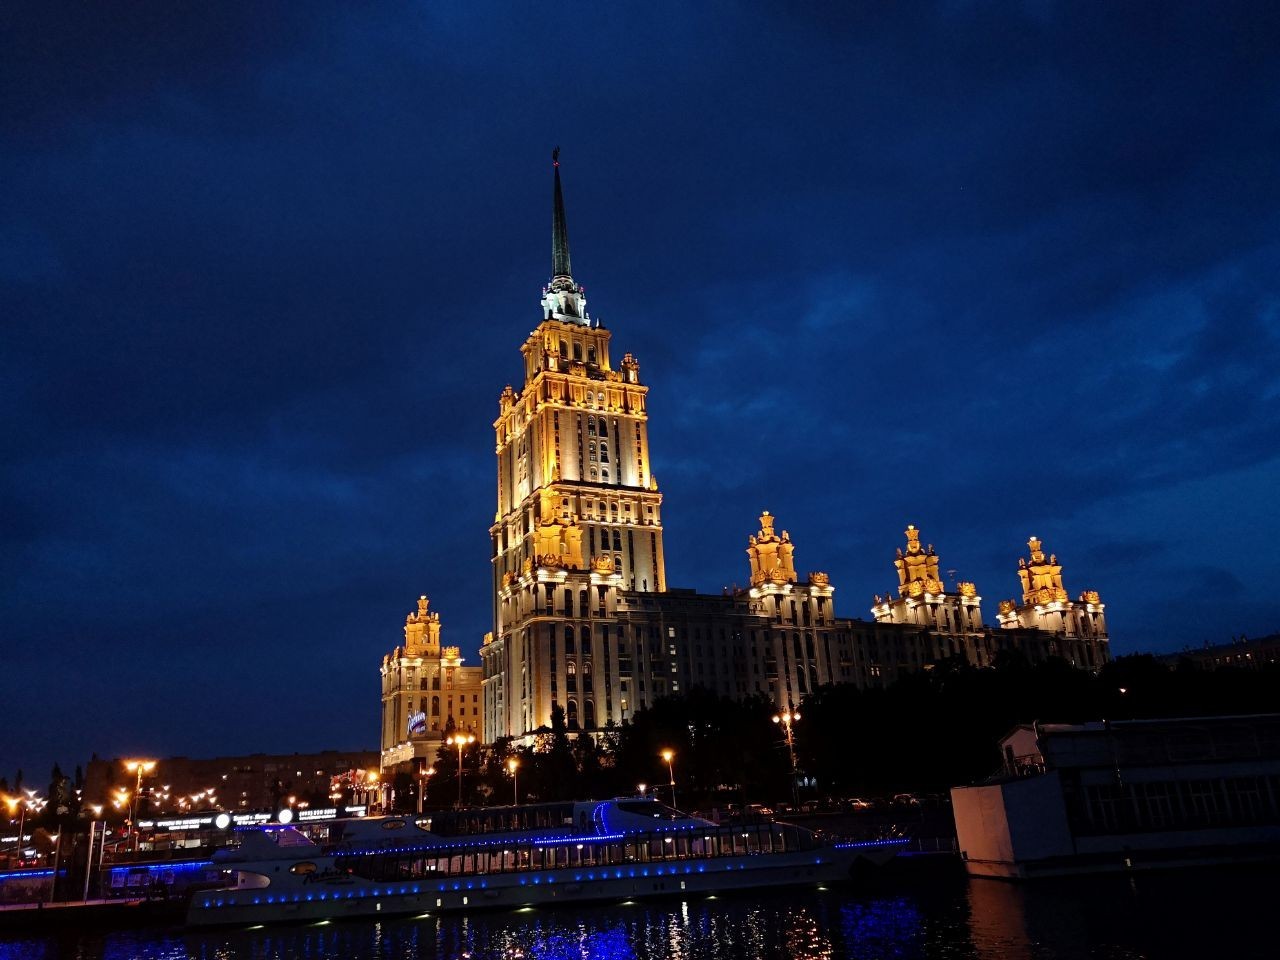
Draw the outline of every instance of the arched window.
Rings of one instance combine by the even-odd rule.
[[[564,634],[564,650],[566,654],[576,654],[575,635],[573,627],[565,627]]]
[[[559,348],[560,356],[567,359],[568,355],[568,348],[566,340],[559,340]]]
[[[597,404],[601,407],[603,407],[605,403],[605,400],[603,392],[599,392],[597,395]]]
[[[588,437],[596,437],[596,420],[594,416],[588,416]]]
[[[566,705],[566,722],[569,730],[579,730],[578,708],[575,700],[569,699]]]
[[[622,550],[621,543],[621,534],[619,530],[614,530],[612,535],[613,543],[613,550],[618,551]]]
[[[593,441],[589,443],[589,460],[592,462],[596,462],[597,458],[597,454],[596,443]]]
[[[588,362],[591,363],[596,363],[596,348],[593,346],[588,346],[587,354]]]
[[[575,676],[577,672],[577,666],[575,661],[569,661],[566,665],[566,676]]]
[[[431,699],[431,715],[434,717],[438,717],[440,713],[440,700],[439,696],[433,696]]]
[[[601,478],[602,482],[609,482],[610,478],[609,471],[608,469],[602,469],[601,474]]]
[[[589,475],[591,480],[597,480],[597,470],[595,466],[590,467]]]
[[[587,699],[584,703],[584,727],[588,730],[593,730],[596,726],[595,709],[593,700]]]
[[[600,462],[605,463],[609,463],[608,446],[607,442],[601,441],[600,446]]]
[[[581,361],[582,357],[582,347],[580,342],[575,341],[573,344],[573,357],[575,361]]]

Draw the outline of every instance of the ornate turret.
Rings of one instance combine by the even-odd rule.
[[[1061,566],[1055,554],[1046,554],[1041,540],[1033,536],[1028,539],[1029,557],[1019,558],[1018,575],[1022,592],[1021,602],[1011,598],[1000,602],[998,620],[1003,628],[1038,628],[1064,637],[1064,645],[1060,653],[1080,665],[1096,668],[1108,660],[1109,654],[1104,605],[1097,591],[1087,590],[1081,593],[1078,601],[1072,601],[1064,585]],[[1090,653],[1077,642],[1084,638],[1096,642],[1100,649],[1097,661],[1089,662]]]
[[[1028,541],[1030,556],[1030,564],[1025,557],[1019,559],[1019,576],[1022,587],[1024,604],[1046,604],[1054,602],[1065,602],[1070,599],[1063,585],[1062,568],[1057,562],[1056,555],[1049,555],[1047,559],[1039,539],[1033,536]]]
[[[919,529],[909,524],[904,532],[906,537],[905,549],[898,547],[894,562],[899,580],[896,599],[891,591],[884,596],[875,595],[872,612],[878,622],[912,623],[949,634],[975,633],[981,629],[980,597],[973,582],[960,582],[949,594],[940,574],[940,559],[932,544],[921,547]]]
[[[548,287],[544,288],[542,303],[544,310],[544,319],[554,318],[582,323],[588,322],[584,290],[573,281],[567,224],[559,166],[559,146],[552,152],[554,182],[553,195],[552,279]]]
[[[798,579],[794,564],[794,547],[786,530],[779,536],[774,533],[774,517],[766,509],[759,518],[761,529],[757,534],[750,536],[747,552],[750,561],[752,586],[759,586],[765,583],[795,583]]]
[[[939,559],[932,544],[922,549],[919,540],[919,531],[912,525],[908,525],[905,534],[907,538],[906,551],[899,547],[895,564],[899,578],[899,597],[918,596],[925,594],[940,594],[945,591],[939,575]]]
[[[441,625],[439,613],[428,611],[429,601],[424,594],[418,601],[417,610],[407,615],[404,628],[405,640],[405,656],[435,656],[439,654]]]

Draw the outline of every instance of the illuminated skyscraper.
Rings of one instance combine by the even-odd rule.
[[[550,722],[553,707],[561,707],[570,730],[594,731],[625,720],[657,699],[699,687],[730,697],[763,696],[781,707],[799,705],[802,698],[826,683],[883,684],[952,656],[985,667],[1003,650],[1018,649],[1033,660],[1062,655],[1078,666],[1095,669],[1106,660],[1105,632],[1079,643],[1077,619],[1031,624],[1001,619],[1002,630],[983,626],[977,589],[969,582],[945,589],[933,549],[920,547],[918,531],[909,526],[906,551],[898,550],[898,597],[876,598],[873,622],[835,617],[833,587],[826,572],[797,573],[793,540],[767,510],[760,517],[760,529],[748,539],[749,587],[712,596],[668,587],[665,574],[661,504],[648,444],[648,397],[635,357],[627,352],[615,369],[610,356],[610,332],[588,315],[584,290],[573,277],[558,155],[553,155],[552,272],[541,298],[541,321],[523,343],[523,384],[503,389],[494,426],[497,461],[497,507],[491,534],[494,628],[482,645],[484,739],[528,738]]]

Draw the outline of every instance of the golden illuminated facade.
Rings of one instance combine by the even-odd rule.
[[[873,622],[835,617],[833,584],[826,573],[798,574],[793,539],[767,510],[747,543],[750,587],[711,596],[666,585],[659,493],[648,446],[648,396],[633,355],[626,353],[616,369],[610,357],[610,332],[589,317],[584,292],[572,275],[559,165],[554,168],[552,276],[541,297],[541,321],[523,343],[523,386],[503,389],[494,426],[497,463],[497,508],[491,534],[494,628],[482,645],[484,741],[510,736],[526,743],[550,723],[553,706],[563,708],[569,730],[596,731],[627,719],[656,700],[698,687],[731,697],[761,695],[781,706],[799,706],[805,696],[829,682],[876,687],[958,655],[976,666],[990,665],[1001,652],[1018,651],[1033,662],[1060,655],[1093,670],[1106,660],[1105,644],[1076,644],[1050,624],[1004,623],[999,630],[984,625],[975,584],[964,582],[946,589],[934,548],[922,546],[913,525],[895,562],[899,582],[895,593],[875,599]]]
[[[939,569],[940,560],[932,544],[922,548],[919,538],[919,531],[911,524],[904,533],[907,539],[905,549],[899,548],[894,562],[899,580],[897,595],[876,596],[872,612],[877,622],[909,624],[951,635],[976,637],[982,633],[981,599],[973,582],[960,582],[949,592],[944,584]]]
[[[1105,606],[1096,590],[1084,590],[1075,601],[1071,600],[1063,582],[1062,569],[1055,554],[1045,554],[1041,540],[1033,536],[1028,540],[1029,558],[1020,558],[1018,573],[1022,589],[1022,603],[1012,599],[1001,601],[997,618],[1002,628],[1035,628],[1069,640],[1076,646],[1097,645],[1103,650],[1103,663],[1109,656],[1109,639],[1105,617]]]
[[[430,611],[427,596],[418,599],[417,608],[405,617],[404,644],[383,657],[381,669],[382,698],[381,755],[383,769],[414,761],[433,762],[447,730],[455,729],[480,734],[482,727],[482,669],[478,666],[464,666],[459,646],[441,646],[441,623],[439,613]]]
[[[495,597],[536,571],[591,570],[619,576],[626,589],[661,592],[665,587],[660,506],[662,499],[650,465],[646,410],[647,388],[640,381],[638,361],[628,352],[615,370],[610,355],[611,332],[589,317],[582,288],[573,280],[558,162],[554,173],[553,278],[541,297],[543,320],[523,344],[524,384],[518,392],[508,385],[499,397],[499,415],[494,424],[498,466],[497,509],[491,530]]]

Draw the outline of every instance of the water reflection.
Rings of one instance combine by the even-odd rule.
[[[1269,901],[1272,873],[1236,871],[1127,878],[1082,879],[1030,886],[928,873],[883,882],[877,889],[849,887],[712,898],[396,920],[195,932],[157,930],[0,940],[0,960],[310,960],[406,960],[410,958],[489,960],[835,960],[841,958],[1064,960],[1105,957],[1109,960],[1157,956],[1181,958],[1270,956]]]

